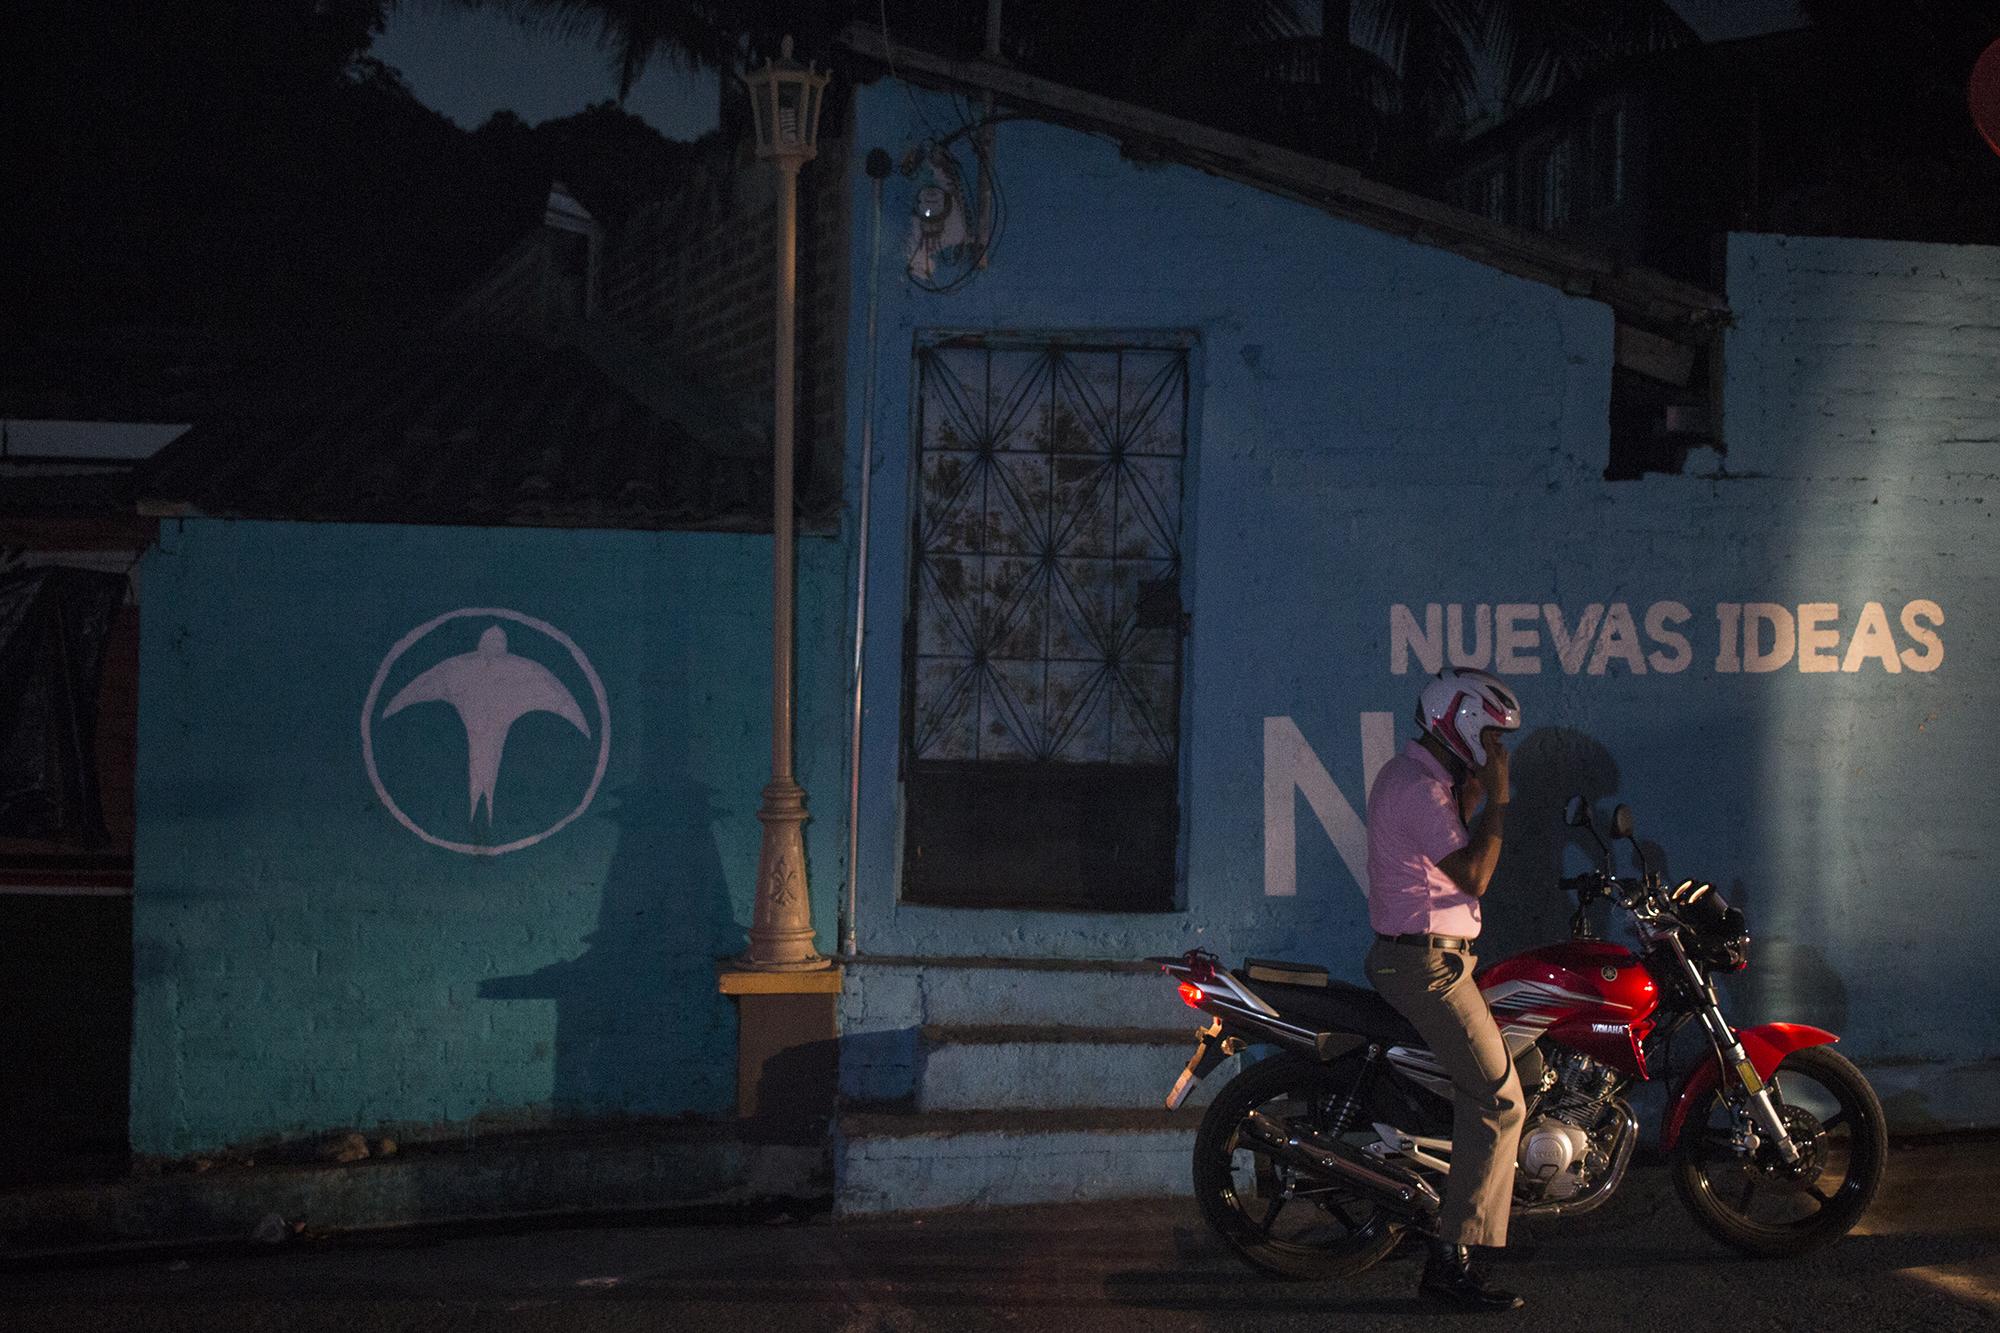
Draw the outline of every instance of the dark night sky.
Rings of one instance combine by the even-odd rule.
[[[499,108],[511,109],[530,125],[565,116],[616,96],[616,81],[605,55],[586,39],[565,40],[527,29],[489,9],[468,11],[440,0],[402,0],[370,52],[400,70],[417,98],[465,128],[475,128]],[[626,101],[625,108],[671,139],[692,140],[715,126],[718,76],[712,71],[685,72],[661,60],[653,62]]]
[[[605,56],[587,38],[562,39],[527,30],[491,10],[467,11],[442,0],[401,0],[372,53],[400,70],[418,98],[466,128],[474,128],[499,108],[509,108],[530,124],[568,114],[615,95],[615,82]],[[684,72],[661,61],[650,67],[627,101],[626,108],[670,138],[693,139],[715,125],[716,76],[712,71]],[[1799,24],[1795,0],[1672,0],[1683,16],[1706,41],[1728,40]]]

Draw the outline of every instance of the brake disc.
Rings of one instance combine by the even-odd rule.
[[[1768,1144],[1760,1146],[1750,1166],[1760,1181],[1782,1192],[1804,1193],[1814,1186],[1825,1169],[1827,1153],[1826,1135],[1820,1120],[1810,1112],[1800,1107],[1786,1104],[1778,1108],[1792,1141],[1800,1155],[1797,1164],[1787,1164],[1776,1149]]]

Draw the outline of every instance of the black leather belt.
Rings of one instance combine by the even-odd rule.
[[[1470,952],[1474,943],[1473,939],[1418,933],[1408,933],[1396,935],[1388,935],[1377,932],[1377,938],[1382,941],[1424,948]]]

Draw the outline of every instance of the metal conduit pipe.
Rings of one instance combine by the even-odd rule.
[[[850,785],[848,808],[846,886],[839,937],[839,952],[846,957],[857,956],[858,874],[858,848],[862,743],[864,652],[868,579],[869,513],[877,372],[877,335],[883,183],[893,166],[887,152],[877,147],[867,154],[866,169],[872,183],[871,245],[866,340],[867,356],[860,448],[861,453],[860,496],[858,515],[856,622],[854,641],[851,727],[849,761]]]

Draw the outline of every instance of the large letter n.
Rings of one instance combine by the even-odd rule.
[[[1366,827],[1290,717],[1266,717],[1264,725],[1265,895],[1294,896],[1297,892],[1297,840],[1294,792],[1303,795],[1359,888],[1366,892]],[[1393,714],[1365,713],[1360,715],[1364,784],[1363,809],[1376,772],[1392,757],[1394,742]]]

